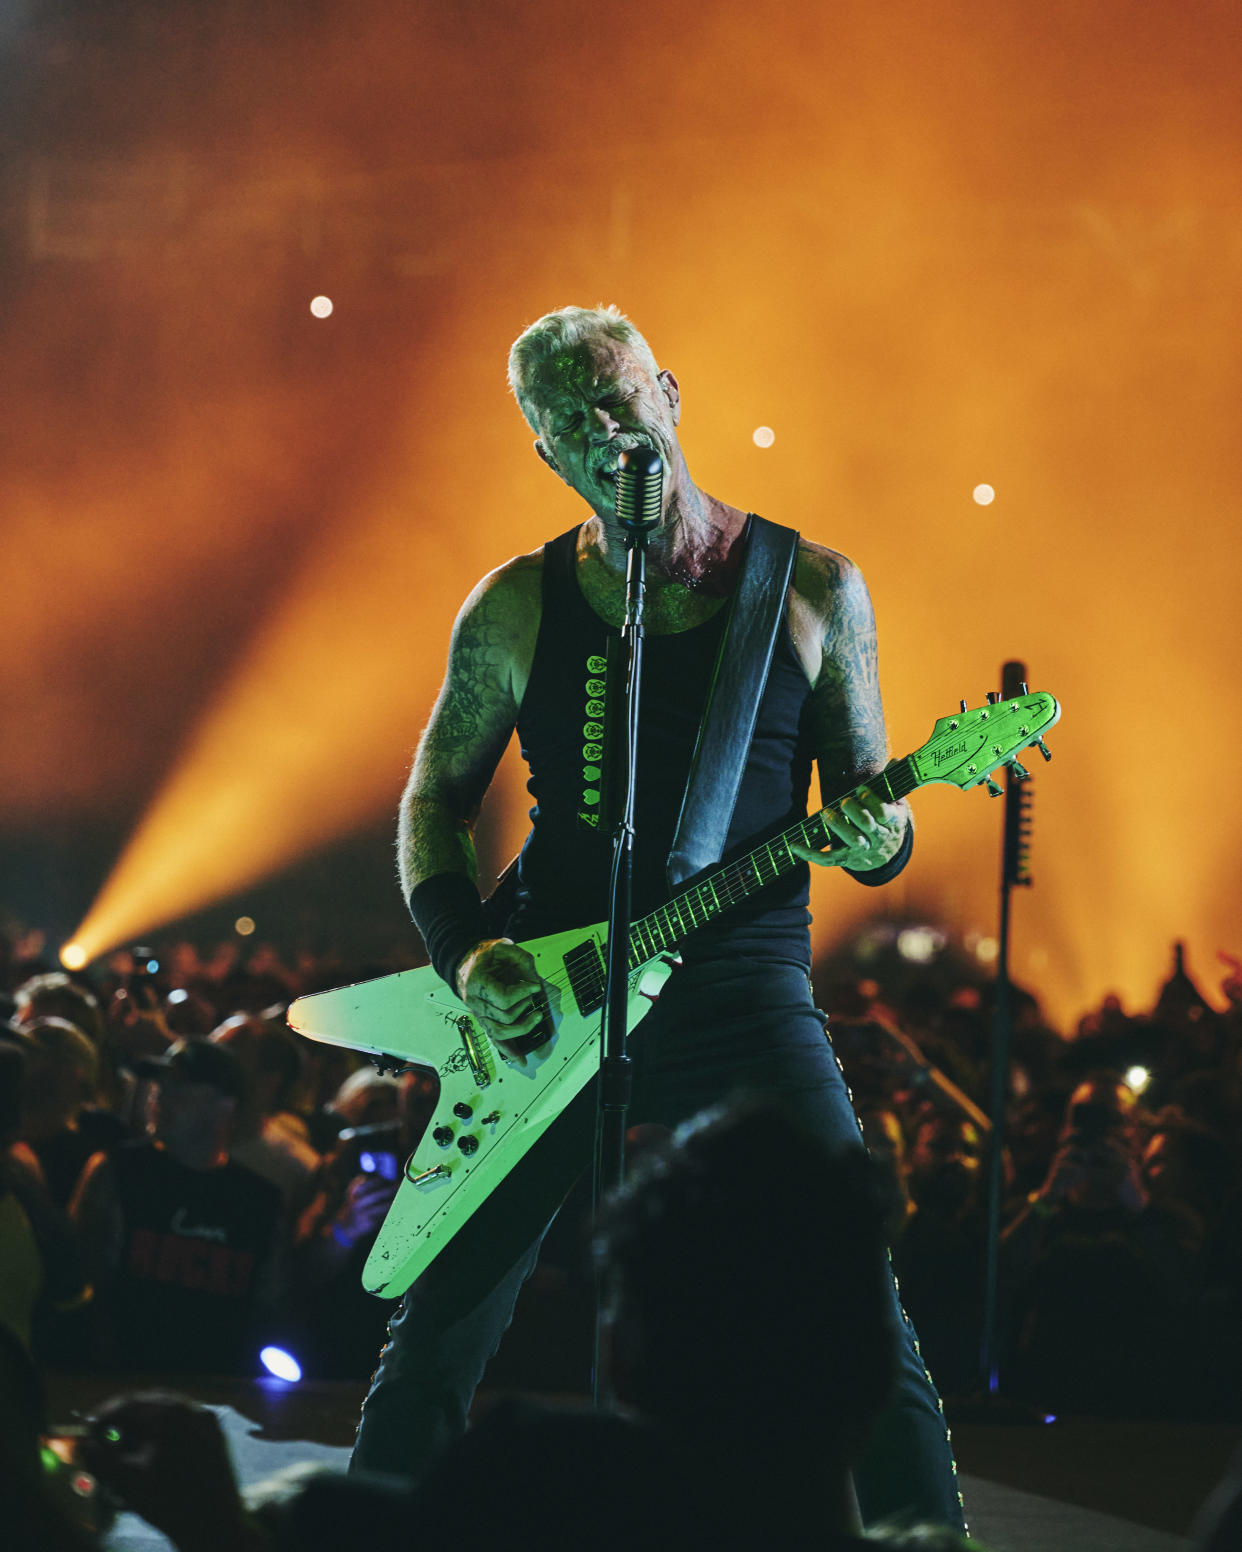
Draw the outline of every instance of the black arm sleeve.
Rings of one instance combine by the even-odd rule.
[[[910,860],[913,847],[913,823],[908,818],[901,846],[895,855],[886,863],[877,868],[869,870],[853,870],[845,867],[844,871],[859,882],[870,887],[886,884],[900,874]]]

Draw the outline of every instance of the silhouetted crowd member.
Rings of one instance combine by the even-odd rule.
[[[832,1152],[778,1105],[756,1103],[731,1113],[710,1113],[680,1129],[669,1146],[648,1151],[599,1224],[594,1247],[608,1298],[607,1365],[623,1418],[558,1414],[521,1405],[499,1408],[445,1453],[417,1490],[415,1516],[429,1540],[464,1534],[467,1547],[485,1546],[488,1526],[502,1517],[515,1547],[672,1545],[690,1548],[797,1546],[843,1549],[863,1546],[853,1472],[864,1500],[875,1491],[862,1469],[862,1452],[884,1414],[902,1352],[889,1284],[878,1171],[859,1149]],[[466,1494],[478,1532],[460,1524]],[[939,1545],[961,1547],[962,1539],[941,1528]]]
[[[1072,1093],[1057,1149],[1044,1183],[1004,1235],[1004,1266],[1012,1300],[1014,1352],[1010,1382],[1055,1408],[1096,1414],[1158,1412],[1182,1408],[1187,1386],[1201,1376],[1192,1321],[1195,1288],[1190,1250],[1175,1225],[1153,1207],[1142,1176],[1134,1117],[1135,1097],[1126,1085],[1104,1076],[1086,1080]]]
[[[986,1254],[984,1196],[986,1186],[984,1141],[976,1123],[962,1113],[932,1112],[917,1123],[908,1161],[907,1185],[913,1208],[893,1246],[893,1261],[904,1306],[919,1330],[921,1348],[947,1393],[958,1396],[972,1391],[978,1381]]]
[[[832,1152],[800,1130],[778,1105],[693,1122],[667,1150],[649,1155],[603,1219],[596,1248],[610,1296],[610,1350],[615,1390],[687,1463],[693,1519],[704,1531],[779,1539],[839,1536],[858,1527],[851,1477],[894,1383],[898,1333],[887,1289],[889,1275],[875,1170],[861,1151]],[[759,1162],[776,1157],[780,1166],[771,1172]]]
[[[44,1354],[57,1329],[56,1316],[78,1311],[91,1297],[81,1250],[63,1211],[51,1199],[34,1156],[17,1138],[24,1105],[23,1091],[28,1063],[28,1050],[15,1029],[0,1032],[0,1324],[29,1354]]]
[[[89,989],[63,972],[45,972],[31,977],[17,985],[13,993],[15,1023],[25,1027],[35,1020],[46,1018],[63,1019],[79,1030],[88,1038],[96,1053],[98,1085],[89,1102],[105,1109],[115,1109],[120,1104],[125,1086],[118,1073],[115,1055],[109,1041],[107,1021],[97,996]]]
[[[300,1078],[301,1043],[284,1023],[283,1010],[269,1010],[261,1015],[234,1014],[210,1034],[209,1040],[232,1051],[245,1070],[247,1082],[235,1119],[229,1150],[232,1158],[277,1186],[293,1214],[305,1207],[321,1159],[306,1139],[305,1128],[289,1110]]]
[[[86,1034],[63,1018],[40,1016],[31,1018],[20,1029],[27,1056],[20,1134],[37,1159],[49,1194],[58,1207],[67,1208],[85,1164],[92,1155],[115,1144],[127,1136],[125,1127],[111,1112],[94,1107],[100,1066],[96,1049]]]
[[[94,1156],[86,1168],[71,1210],[86,1249],[98,1293],[103,1357],[113,1365],[141,1371],[250,1373],[255,1367],[252,1345],[256,1310],[277,1243],[281,1201],[279,1189],[228,1158],[228,1142],[236,1108],[245,1098],[245,1073],[236,1057],[224,1047],[200,1041],[174,1044],[166,1057],[147,1059],[142,1072],[153,1080],[149,1106],[151,1136]]]
[[[69,1483],[70,1472],[49,1471],[44,1455],[45,1414],[42,1381],[29,1352],[4,1321],[0,1319],[0,1484],[4,1484],[0,1505],[0,1536],[6,1552],[92,1552],[99,1544],[96,1536],[83,1522],[80,1496],[74,1494]]]
[[[397,1191],[403,1167],[425,1127],[426,1076],[410,1072],[399,1080],[362,1069],[337,1094],[331,1109],[342,1119],[357,1120],[343,1128],[319,1169],[312,1197],[296,1224],[286,1312],[308,1371],[321,1378],[346,1378],[368,1373],[378,1344],[382,1342],[393,1302],[373,1297],[362,1289],[362,1272],[373,1241]]]

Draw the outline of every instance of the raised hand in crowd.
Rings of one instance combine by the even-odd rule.
[[[81,1442],[83,1463],[123,1505],[163,1532],[183,1552],[268,1552],[274,1543],[268,1533],[247,1513],[238,1488],[224,1435],[216,1416],[207,1408],[175,1394],[153,1391],[117,1398],[100,1407],[92,1433]]]

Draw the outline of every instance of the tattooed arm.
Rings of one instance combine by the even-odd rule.
[[[449,874],[477,884],[473,829],[485,793],[514,729],[532,660],[539,621],[541,561],[537,554],[516,558],[483,579],[463,605],[452,634],[446,678],[417,751],[410,779],[401,802],[398,831],[399,872],[407,898],[423,883]],[[480,937],[456,966],[456,990],[497,1039],[518,1037],[539,1025],[541,1017],[532,1000],[541,987],[530,956],[509,940]]]
[[[398,835],[398,860],[402,886],[407,895],[418,884],[437,873],[456,872],[476,881],[473,829],[484,794],[513,731],[530,664],[539,615],[539,563],[537,557],[522,556],[484,578],[469,595],[458,616],[452,632],[445,680],[417,749],[412,772],[401,802]]]
[[[822,798],[825,804],[881,771],[889,757],[878,675],[875,619],[869,594],[860,571],[843,555],[803,541],[799,554],[789,620],[812,688],[817,761]],[[806,859],[824,866],[842,865],[860,872],[884,866],[900,849],[911,817],[906,803],[887,804],[864,790],[849,797],[829,813],[828,826],[839,842],[829,852],[802,852]]]

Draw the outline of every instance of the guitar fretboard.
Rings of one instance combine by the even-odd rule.
[[[821,851],[830,844],[832,837],[825,815],[857,789],[853,788],[830,804],[707,876],[631,925],[628,964],[631,971],[662,953],[670,952],[686,937],[793,869],[802,860],[791,851],[793,844]],[[910,757],[893,761],[865,785],[874,795],[889,803],[906,796],[919,785]]]

